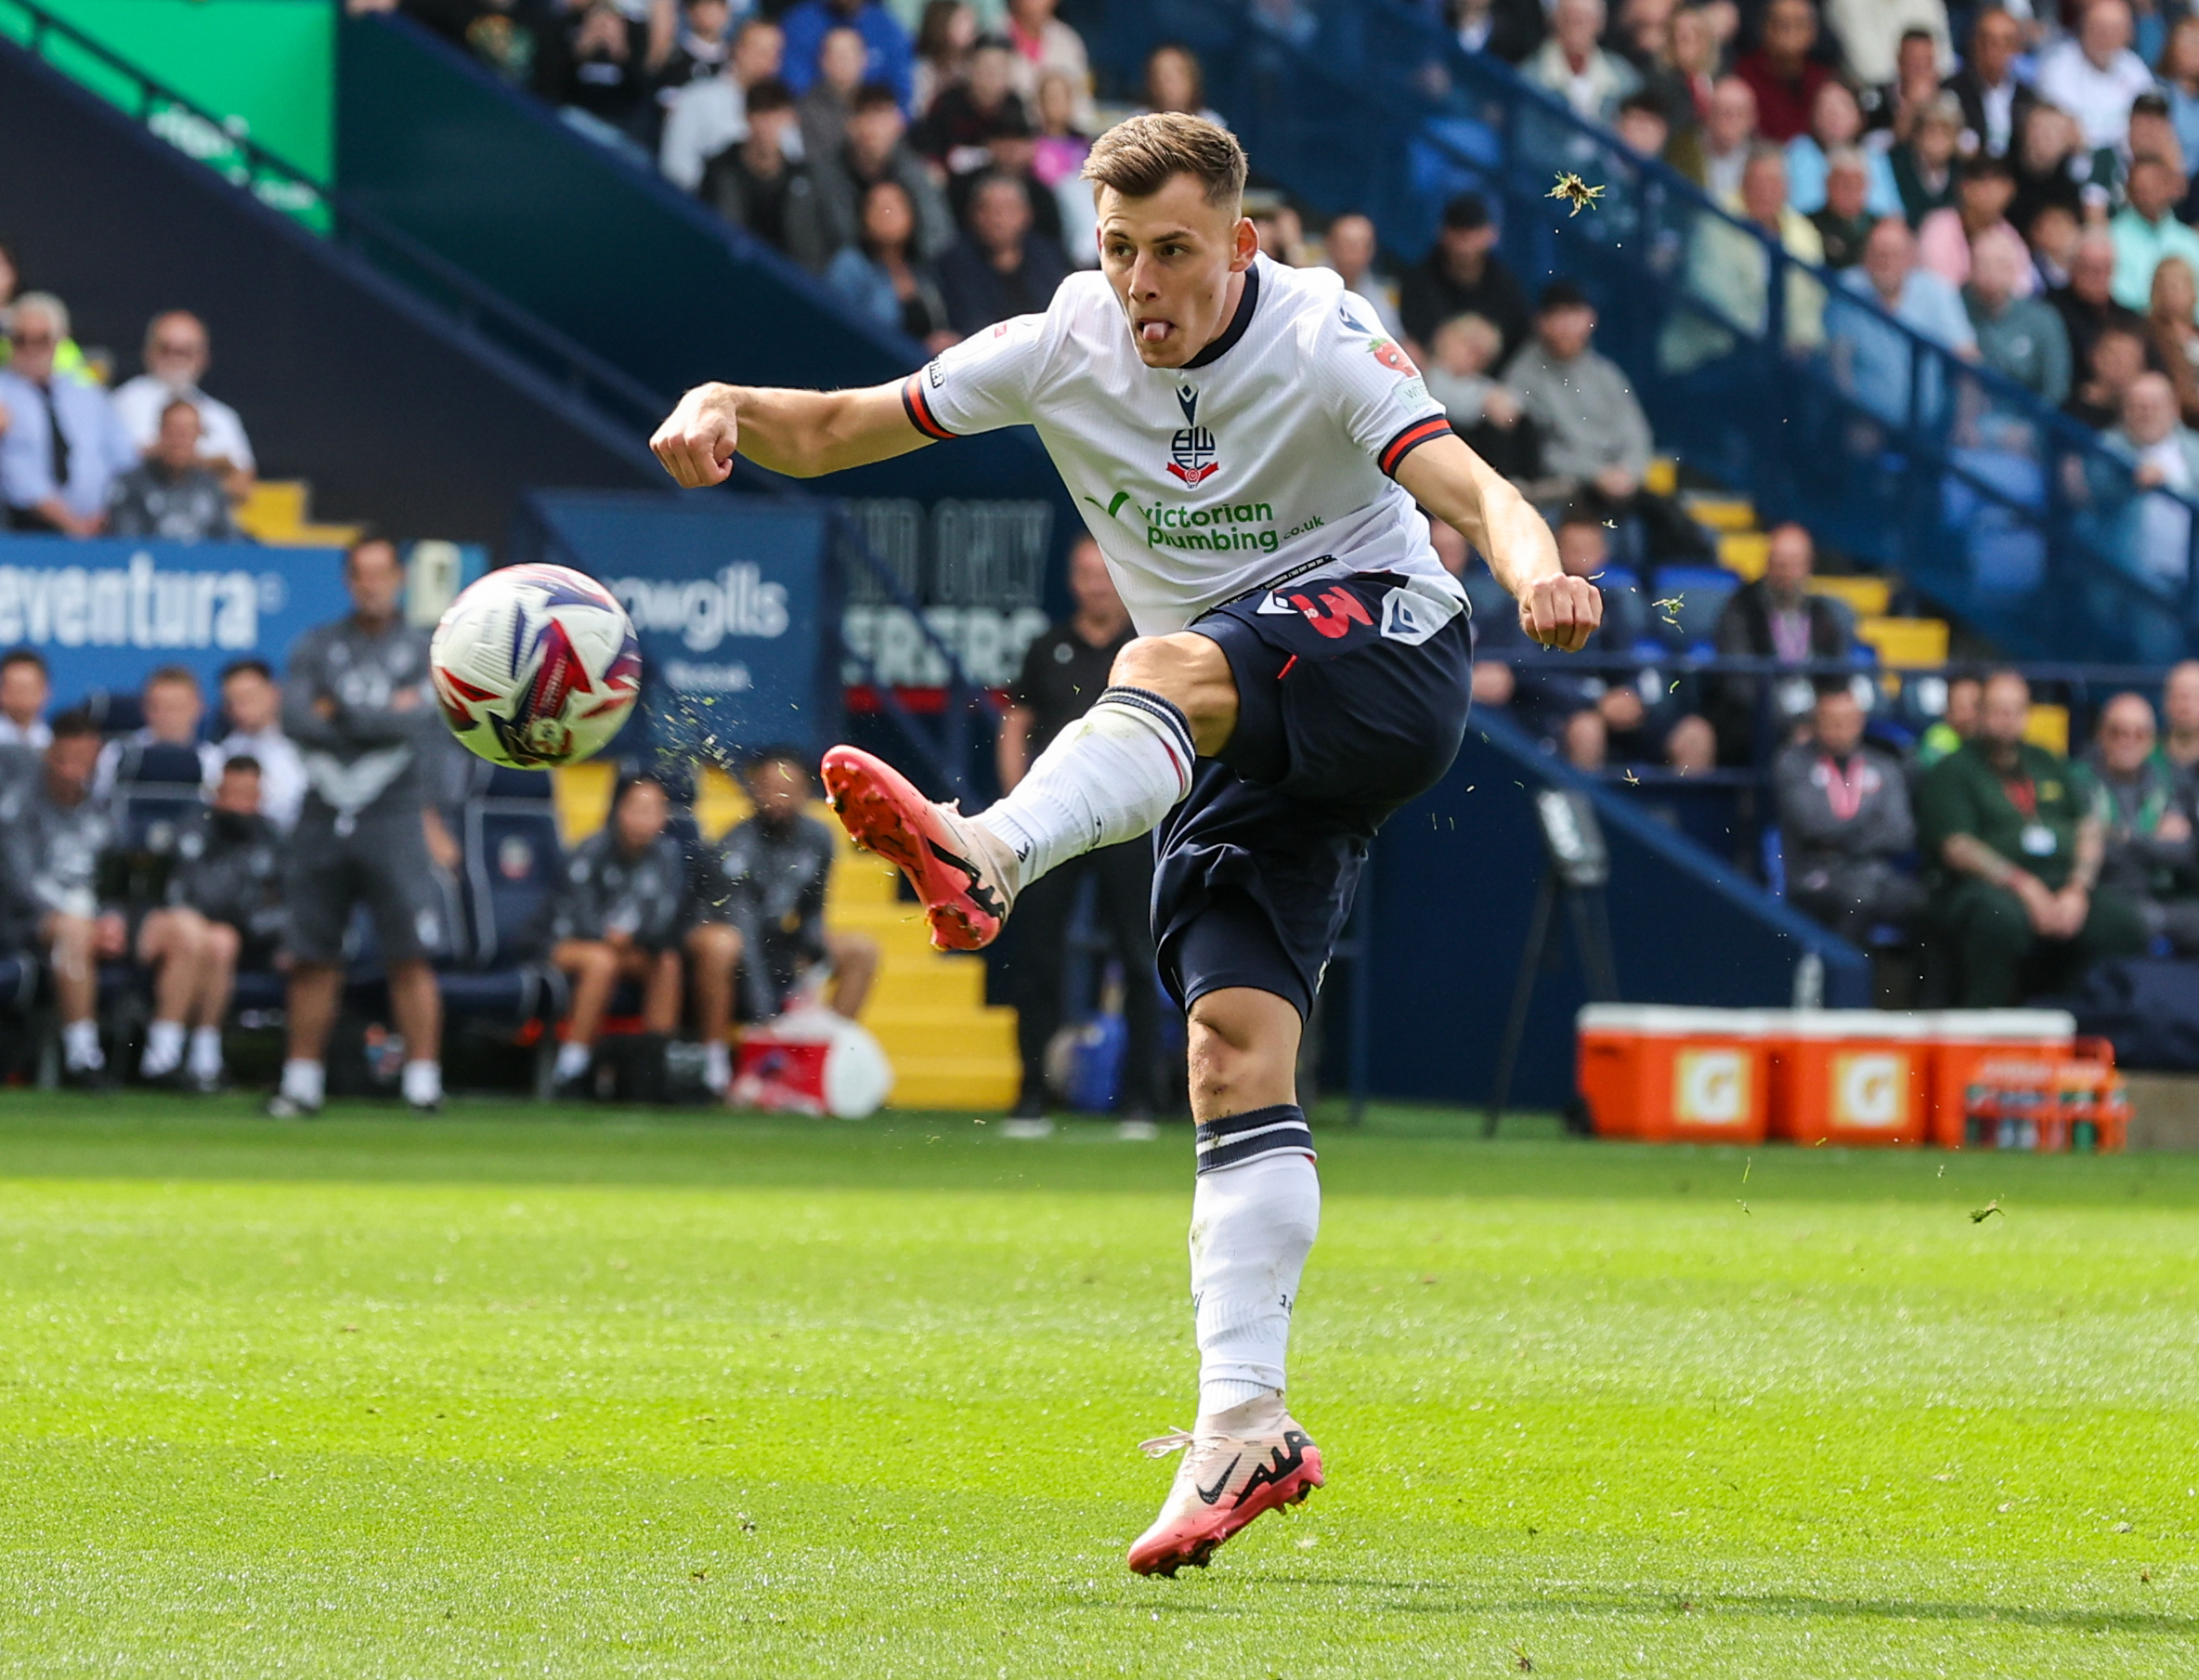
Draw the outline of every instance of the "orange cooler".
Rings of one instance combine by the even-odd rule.
[[[1929,1126],[1929,1024],[1916,1015],[1876,1010],[1791,1010],[1771,1017],[1767,1039],[1770,1055],[1770,1134],[1802,1144],[1919,1147]]]
[[[2068,1011],[2045,1009],[1942,1010],[1916,1017],[1925,1022],[1932,1048],[1930,1083],[1930,1139],[1935,1145],[1951,1149],[1964,1146],[1966,1094],[1982,1063],[1989,1059],[2027,1056],[2058,1060],[2070,1057],[2075,1035],[2075,1020]]]
[[[1769,1106],[1770,1061],[1765,1035],[1768,1012],[1636,1005],[1595,1004],[1583,1007],[1577,1019],[1579,1084],[1598,1134],[1653,1141],[1756,1142],[1764,1137]]]

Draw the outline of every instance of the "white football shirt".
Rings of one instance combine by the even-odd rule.
[[[1064,280],[1047,312],[1006,320],[947,350],[904,384],[903,400],[913,423],[940,439],[1025,423],[1034,426],[1100,547],[1139,633],[1174,633],[1209,608],[1283,580],[1381,571],[1416,579],[1415,641],[1464,610],[1464,591],[1444,569],[1428,539],[1426,521],[1392,475],[1410,450],[1451,430],[1412,363],[1381,328],[1377,313],[1327,268],[1284,268],[1260,254],[1246,274],[1240,306],[1223,334],[1183,369],[1149,368],[1138,358],[1126,314],[1103,274],[1080,273]]]

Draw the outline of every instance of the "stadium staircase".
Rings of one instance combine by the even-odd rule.
[[[2090,433],[1998,375],[1965,363],[1843,290],[1841,304],[1908,354],[1908,400],[1902,412],[1874,412],[1847,389],[1815,345],[1819,305],[1837,286],[1727,214],[1663,163],[1639,158],[1492,57],[1467,53],[1421,8],[1399,0],[1300,0],[1286,8],[1220,0],[1094,0],[1065,8],[1116,85],[1133,87],[1153,46],[1180,41],[1202,57],[1208,98],[1243,138],[1259,173],[1318,212],[1368,211],[1394,255],[1415,258],[1431,242],[1440,204],[1455,190],[1481,190],[1499,211],[1506,260],[1530,287],[1561,273],[1583,287],[1600,309],[1599,345],[1632,378],[1659,438],[1701,475],[1742,490],[1768,520],[1800,519],[1821,540],[1919,590],[2007,654],[2020,658],[2162,663],[2199,648],[2199,565],[2175,588],[2127,561],[2130,470]],[[1570,215],[1551,191],[1562,171],[1605,189],[1592,211]],[[1753,280],[1752,305],[1725,281],[1746,270]]]
[[[918,906],[901,896],[898,872],[852,846],[826,808],[820,804],[811,812],[838,838],[839,845],[827,890],[826,922],[832,929],[870,934],[880,949],[880,970],[861,1022],[877,1037],[892,1063],[895,1079],[891,1105],[900,1109],[998,1112],[1013,1104],[1021,1079],[1014,1010],[984,1003],[985,970],[981,959],[934,951]],[[588,763],[557,772],[554,789],[561,836],[570,848],[607,821],[616,772],[608,764]],[[695,802],[696,823],[705,839],[713,841],[750,811],[736,783],[716,769],[706,769]]]

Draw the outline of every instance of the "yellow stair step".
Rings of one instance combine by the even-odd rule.
[[[264,480],[256,482],[234,514],[239,529],[266,543],[284,540],[308,521],[309,486],[303,480]]]
[[[1752,530],[1757,522],[1752,501],[1746,498],[1700,494],[1685,497],[1683,504],[1687,514],[1697,521],[1716,530],[1728,532]]]
[[[2028,711],[2023,738],[2035,745],[2060,755],[2066,755],[2069,748],[2069,712],[2065,706],[2035,702]]]
[[[1717,551],[1719,565],[1748,581],[1753,581],[1763,574],[1767,564],[1769,538],[1767,534],[1753,530],[1724,532],[1718,539]]]
[[[1011,1106],[1017,1097],[1021,1073],[1013,1061],[998,1063],[947,1057],[896,1060],[895,1085],[889,1107],[900,1110],[960,1110],[996,1114]]]
[[[865,1015],[867,1023],[875,1010],[899,1008],[953,1009],[966,1019],[983,1007],[984,970],[981,962],[951,962],[943,957],[931,960],[896,951],[884,952]]]
[[[1678,461],[1671,457],[1659,457],[1652,460],[1644,475],[1643,487],[1653,495],[1670,498],[1677,488]]]
[[[1867,616],[1859,620],[1855,631],[1860,640],[1876,649],[1883,665],[1893,670],[1934,669],[1946,663],[1949,645],[1949,626],[1944,620]]]
[[[350,524],[309,524],[301,525],[291,534],[261,540],[271,546],[347,548],[364,534],[366,527]]]
[[[1844,602],[1859,619],[1883,619],[1887,614],[1892,593],[1891,580],[1881,577],[1859,576],[1834,577],[1817,576],[1812,579],[1809,586],[1812,593],[1836,598]]]

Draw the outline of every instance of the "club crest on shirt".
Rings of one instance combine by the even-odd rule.
[[[1218,470],[1216,441],[1210,428],[1192,424],[1177,430],[1172,436],[1166,471],[1189,488],[1198,486]]]

